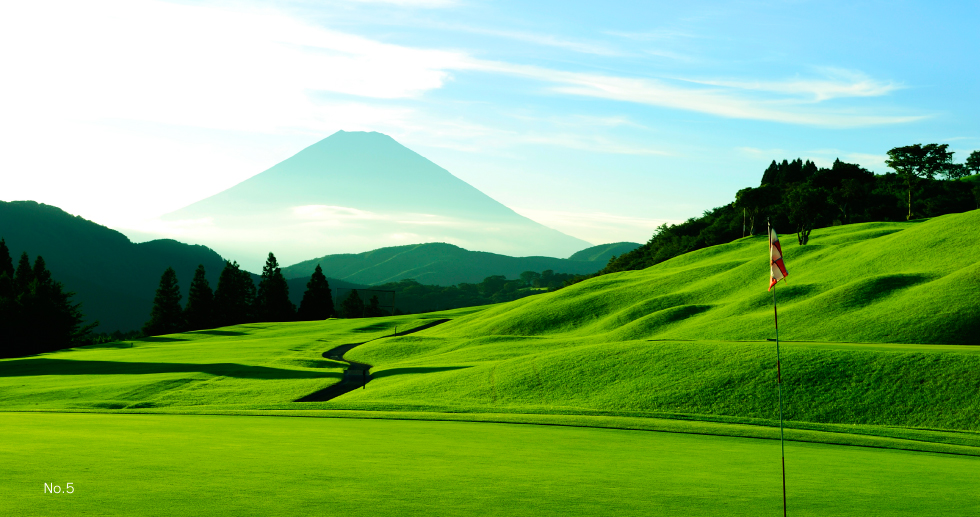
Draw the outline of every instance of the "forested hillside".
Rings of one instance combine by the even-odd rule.
[[[732,203],[706,211],[703,215],[675,225],[662,225],[646,244],[609,262],[597,275],[621,271],[642,269],[690,251],[728,242],[741,237],[765,232],[769,221],[778,233],[794,234],[799,244],[807,245],[812,229],[852,223],[878,221],[902,221],[962,212],[980,208],[980,178],[977,174],[977,152],[972,153],[966,164],[955,164],[945,145],[928,144],[895,148],[889,151],[889,164],[897,172],[877,175],[858,165],[836,160],[830,168],[819,168],[809,160],[773,161],[763,174],[759,187],[740,189]]]
[[[448,243],[425,243],[383,248],[356,254],[336,254],[308,260],[283,268],[285,278],[308,278],[318,263],[332,277],[359,284],[377,285],[409,279],[426,285],[450,286],[462,283],[478,283],[492,275],[502,275],[512,279],[527,271],[565,273],[585,275],[591,274],[604,267],[609,257],[598,250],[591,254],[595,259],[586,258],[589,254],[567,259],[548,257],[514,257],[487,252],[471,251]]]

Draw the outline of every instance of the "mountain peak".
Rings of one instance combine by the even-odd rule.
[[[590,244],[528,220],[384,133],[338,131],[265,171],[225,191],[164,216],[165,221],[211,221],[211,226],[201,229],[199,237],[183,233],[180,238],[210,244],[226,256],[237,257],[247,268],[273,250],[284,264],[332,253],[349,253],[414,242],[444,242],[470,249],[513,255],[539,255],[566,256]]]

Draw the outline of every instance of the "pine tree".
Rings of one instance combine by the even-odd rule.
[[[237,262],[227,261],[219,277],[218,285],[214,294],[213,311],[214,325],[219,327],[246,323],[254,321],[252,315],[252,309],[255,298],[255,286],[249,273],[241,269]]]
[[[27,291],[28,287],[33,280],[33,272],[27,252],[23,252],[19,260],[17,268],[13,279],[14,283],[14,288],[17,293],[23,293]]]
[[[385,312],[381,308],[379,299],[377,295],[373,295],[371,299],[369,300],[369,304],[365,307],[364,314],[365,317],[375,317],[386,316]]]
[[[360,318],[364,316],[365,307],[363,301],[358,294],[356,290],[351,290],[351,291],[347,298],[341,303],[341,316],[345,318]]]
[[[154,300],[150,320],[143,326],[143,332],[147,335],[156,335],[180,332],[184,329],[183,312],[180,306],[181,296],[176,273],[172,267],[168,267],[162,275]]]
[[[198,330],[212,328],[212,313],[214,296],[211,288],[205,275],[205,270],[202,263],[197,268],[189,289],[188,299],[184,311],[185,320],[187,323],[187,330]]]
[[[328,318],[333,314],[334,310],[331,291],[328,281],[322,272],[321,266],[318,263],[307,285],[307,289],[300,304],[298,319],[306,321],[315,320],[322,320]]]
[[[39,353],[66,348],[81,342],[98,323],[82,327],[83,316],[80,309],[81,305],[71,303],[72,292],[65,292],[62,284],[54,280],[50,272],[46,267],[43,257],[39,255],[36,259],[32,271],[33,278],[26,291],[19,295],[21,316],[20,323],[23,327],[22,336],[28,337],[29,348],[28,353]]]
[[[290,301],[288,295],[288,285],[281,272],[274,254],[270,252],[263,268],[256,299],[256,316],[261,321],[291,321],[295,319],[295,307]]]
[[[11,281],[14,277],[14,269],[12,260],[9,249],[6,244],[4,239],[0,237],[0,275],[6,273]]]

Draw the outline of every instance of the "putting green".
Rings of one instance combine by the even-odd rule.
[[[778,441],[608,429],[501,424],[280,417],[0,413],[3,439],[0,443],[0,495],[7,515],[99,514],[140,515],[420,515],[778,515],[781,510]],[[980,476],[980,458],[973,457],[790,442],[787,447],[787,478],[791,516],[976,515],[980,510],[976,481]],[[64,485],[71,481],[74,493],[45,494],[44,483]]]

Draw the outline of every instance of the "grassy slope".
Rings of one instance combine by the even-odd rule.
[[[781,504],[778,442],[763,440],[601,429],[436,422],[337,419],[143,415],[68,415],[0,413],[4,437],[0,444],[0,496],[7,514],[20,515],[376,515],[777,515]],[[793,516],[976,515],[980,510],[975,484],[980,458],[810,444],[787,444],[788,505]],[[44,483],[63,485],[73,482],[74,494],[43,494]]]
[[[606,275],[549,295],[498,305],[420,334],[374,342],[353,350],[348,357],[377,366],[369,390],[354,392],[332,403],[333,407],[390,409],[428,407],[443,410],[721,416],[770,421],[777,414],[773,394],[775,347],[763,340],[773,336],[771,302],[766,291],[766,239],[755,237],[685,255],[643,271]],[[958,346],[785,343],[784,362],[787,418],[797,421],[980,430],[980,349],[973,347],[979,326],[980,244],[972,237],[980,226],[980,211],[909,223],[865,224],[818,230],[807,247],[798,247],[791,236],[783,241],[790,281],[780,285],[782,339],[898,343],[952,343]]]
[[[771,425],[776,414],[774,391],[774,347],[763,339],[772,335],[770,301],[763,288],[766,278],[766,239],[757,236],[683,256],[643,271],[606,275],[554,293],[494,306],[429,315],[454,318],[450,323],[413,335],[375,340],[350,352],[348,358],[375,365],[370,386],[326,403],[291,403],[295,398],[334,383],[340,370],[318,356],[336,345],[383,336],[389,323],[413,325],[414,315],[390,319],[243,326],[223,329],[248,335],[182,334],[169,343],[141,341],[133,348],[82,349],[0,363],[0,404],[4,409],[155,408],[210,410],[307,409],[450,412],[677,418]],[[890,426],[980,431],[980,349],[968,346],[977,327],[978,244],[970,237],[980,225],[980,211],[909,223],[867,224],[818,230],[805,249],[784,238],[784,249],[791,276],[779,289],[784,339],[835,341],[875,341],[879,344],[784,343],[785,414],[794,427],[840,431],[835,425]]]

